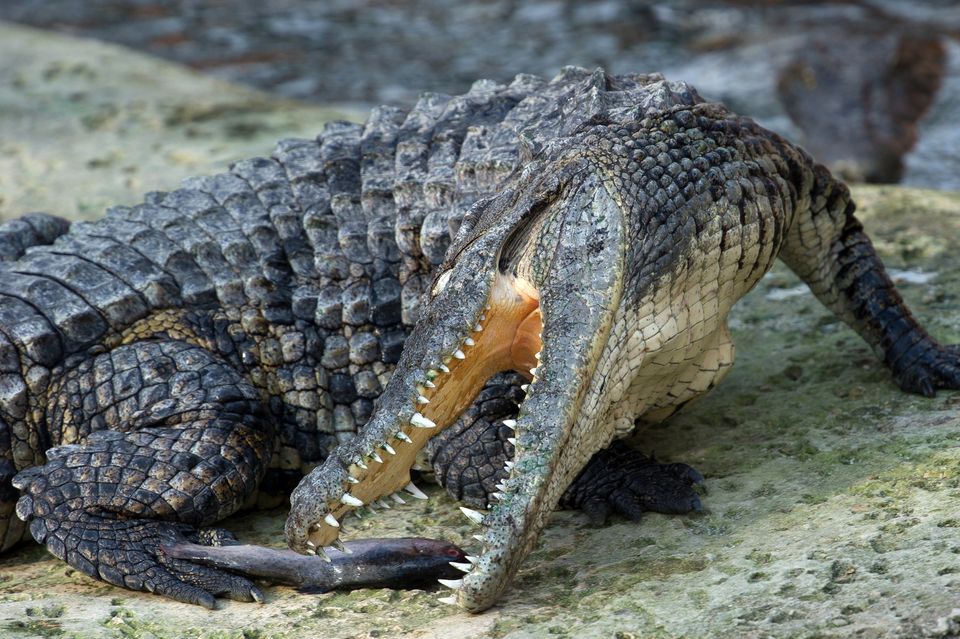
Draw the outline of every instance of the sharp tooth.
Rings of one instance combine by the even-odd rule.
[[[476,332],[480,332],[483,331],[483,328],[481,324],[477,323],[474,327],[474,331]]]
[[[474,564],[470,563],[462,563],[456,562],[450,561],[452,562],[448,562],[451,566],[463,572],[468,573],[472,570]]]
[[[391,506],[383,499],[379,499],[377,502],[378,505],[385,509],[391,509]]]
[[[371,458],[378,463],[382,464],[383,462],[382,458],[375,452],[371,453]]]
[[[317,556],[327,562],[330,562],[330,559],[322,548],[317,548],[316,546],[310,547],[312,542],[308,542],[308,547],[306,551],[309,555]]]
[[[410,421],[411,425],[421,428],[435,428],[436,424],[418,412],[411,417]]]
[[[311,525],[310,530],[313,531],[318,530],[320,529],[320,525],[319,523],[315,523]]]
[[[377,512],[373,506],[373,504],[367,504],[366,507],[367,508],[370,514],[376,514]]]
[[[535,368],[531,368],[530,371],[529,371],[532,376],[536,377],[538,370],[536,367]]]
[[[348,493],[344,493],[340,500],[343,504],[348,505],[354,507],[361,507],[365,504],[362,501]]]
[[[450,371],[450,369],[444,364],[440,364],[439,367],[440,370],[445,373],[449,373]]]
[[[540,360],[541,359],[542,351],[541,352],[537,352],[534,356],[537,360]]]
[[[483,514],[475,510],[462,506],[461,505],[460,509],[464,514],[469,519],[475,523],[480,525],[484,518]]]
[[[504,496],[503,493],[497,492],[493,492],[495,493],[491,493],[491,497],[492,497],[498,500],[502,500]]]
[[[505,463],[505,467],[507,470],[511,470],[515,466],[515,462],[511,461],[506,461]]]
[[[515,429],[516,425],[517,425],[517,421],[513,419],[507,419],[502,421],[503,425],[509,427],[507,428]]]
[[[479,534],[472,535],[472,537],[478,541],[482,543],[486,543],[483,535]]]
[[[506,491],[507,490],[505,485],[502,481],[495,485],[498,490],[502,491]]]
[[[480,557],[468,555],[464,557],[472,564],[477,564],[479,560],[479,558]]]
[[[360,480],[350,475],[347,476],[347,481],[352,484],[356,484],[360,483]]]
[[[452,605],[459,605],[455,596],[450,596],[448,597],[442,597],[438,598],[439,602]]]
[[[475,342],[471,337],[467,337],[466,339],[465,337],[464,344],[467,346],[475,346]]]
[[[463,582],[462,579],[458,580],[438,579],[438,582],[443,585],[453,589],[459,589]]]
[[[490,304],[486,304],[485,306],[485,310],[491,310],[492,306]]]
[[[420,404],[429,404],[430,400],[424,396],[420,394],[417,398],[417,402]]]
[[[382,446],[382,447],[385,451],[391,455],[396,455],[396,452],[394,448],[385,442]]]
[[[354,463],[360,468],[366,470],[368,469],[367,465],[361,460],[358,460]]]
[[[522,384],[520,387],[522,391],[527,392],[529,388],[530,384]]]
[[[330,544],[335,548],[341,552],[345,554],[353,554],[353,551],[344,545],[343,542],[338,539],[336,539]]]
[[[402,505],[407,503],[406,502],[402,497],[395,493],[391,494],[391,498],[397,503]]]
[[[516,438],[512,437],[511,438],[507,438],[507,441],[513,445],[516,446]]]
[[[463,360],[465,359],[465,355],[462,350],[456,349],[453,354],[454,358],[458,359],[459,360]]]
[[[401,431],[396,434],[396,438],[408,443],[413,443],[413,440],[407,435]]]
[[[428,380],[424,382],[424,386],[431,389],[436,388],[436,386],[432,381]]]
[[[418,499],[425,500],[429,497],[424,493],[417,487],[411,482],[405,486],[405,490],[408,492],[414,497]]]
[[[308,540],[306,541],[306,545],[309,549],[314,550],[316,549],[316,546],[312,541]]]
[[[324,522],[330,526],[338,529],[340,525],[337,519],[333,515],[328,513],[324,518]]]

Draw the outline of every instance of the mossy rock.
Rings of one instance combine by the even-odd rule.
[[[326,121],[358,116],[345,112],[281,100],[255,90],[239,87],[117,46],[65,37],[0,22],[0,195],[0,220],[32,211],[44,211],[79,219],[98,218],[107,206],[140,202],[145,191],[174,189],[184,177],[224,170],[231,161],[268,153],[279,137],[314,137]]]
[[[957,636],[960,612],[955,610],[960,585],[960,394],[943,392],[930,400],[901,393],[863,342],[825,310],[787,269],[777,266],[735,310],[730,321],[738,347],[738,365],[719,388],[662,426],[635,436],[635,444],[664,460],[690,462],[707,476],[706,512],[684,517],[649,515],[638,525],[619,520],[594,529],[578,513],[558,513],[500,605],[483,615],[465,615],[439,603],[435,592],[374,590],[310,596],[269,586],[266,606],[225,602],[214,612],[94,582],[30,544],[0,559],[0,637],[274,638],[293,637],[603,637],[607,638],[874,637]],[[186,175],[220,170],[229,160],[269,152],[274,138],[313,135],[334,112],[271,99],[118,48],[0,25],[0,130],[4,131],[0,161],[0,210],[7,217],[35,209],[93,218],[108,204],[137,202],[143,190],[172,188]],[[916,314],[937,338],[960,343],[960,194],[882,187],[855,188],[864,221]],[[433,488],[429,502],[417,502],[353,524],[352,537],[415,535],[443,537],[470,547],[472,530],[442,491]],[[225,523],[245,541],[282,546],[283,510],[241,515]]]

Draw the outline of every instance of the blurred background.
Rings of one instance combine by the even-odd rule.
[[[716,99],[803,144],[814,155],[852,181],[895,183],[960,190],[960,4],[954,0],[873,0],[782,2],[771,0],[526,0],[130,0],[1,0],[0,19],[123,44],[214,75],[291,98],[361,110],[378,103],[410,103],[423,91],[462,93],[478,77],[506,81],[519,72],[553,76],[562,65],[602,66],[612,72],[663,72],[668,78],[688,80],[707,98]]]

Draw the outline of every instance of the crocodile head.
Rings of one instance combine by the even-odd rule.
[[[471,611],[485,610],[496,601],[535,542],[561,495],[594,453],[610,443],[615,425],[607,411],[612,386],[623,387],[627,366],[615,356],[619,338],[612,339],[624,286],[626,214],[614,184],[605,181],[594,163],[582,154],[550,163],[534,162],[515,176],[496,197],[478,203],[467,216],[436,277],[396,369],[366,427],[303,480],[294,492],[286,532],[292,549],[315,553],[324,545],[337,545],[339,522],[348,511],[398,491],[410,482],[409,470],[425,441],[456,420],[493,373],[514,369],[531,379],[516,422],[516,453],[503,492],[482,520],[481,548],[461,582],[454,582],[456,602]],[[480,513],[464,511],[479,522]]]

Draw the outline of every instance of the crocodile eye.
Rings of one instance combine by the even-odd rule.
[[[453,270],[447,270],[439,276],[437,281],[432,290],[432,296],[435,297],[444,289],[449,281],[452,271]]]

